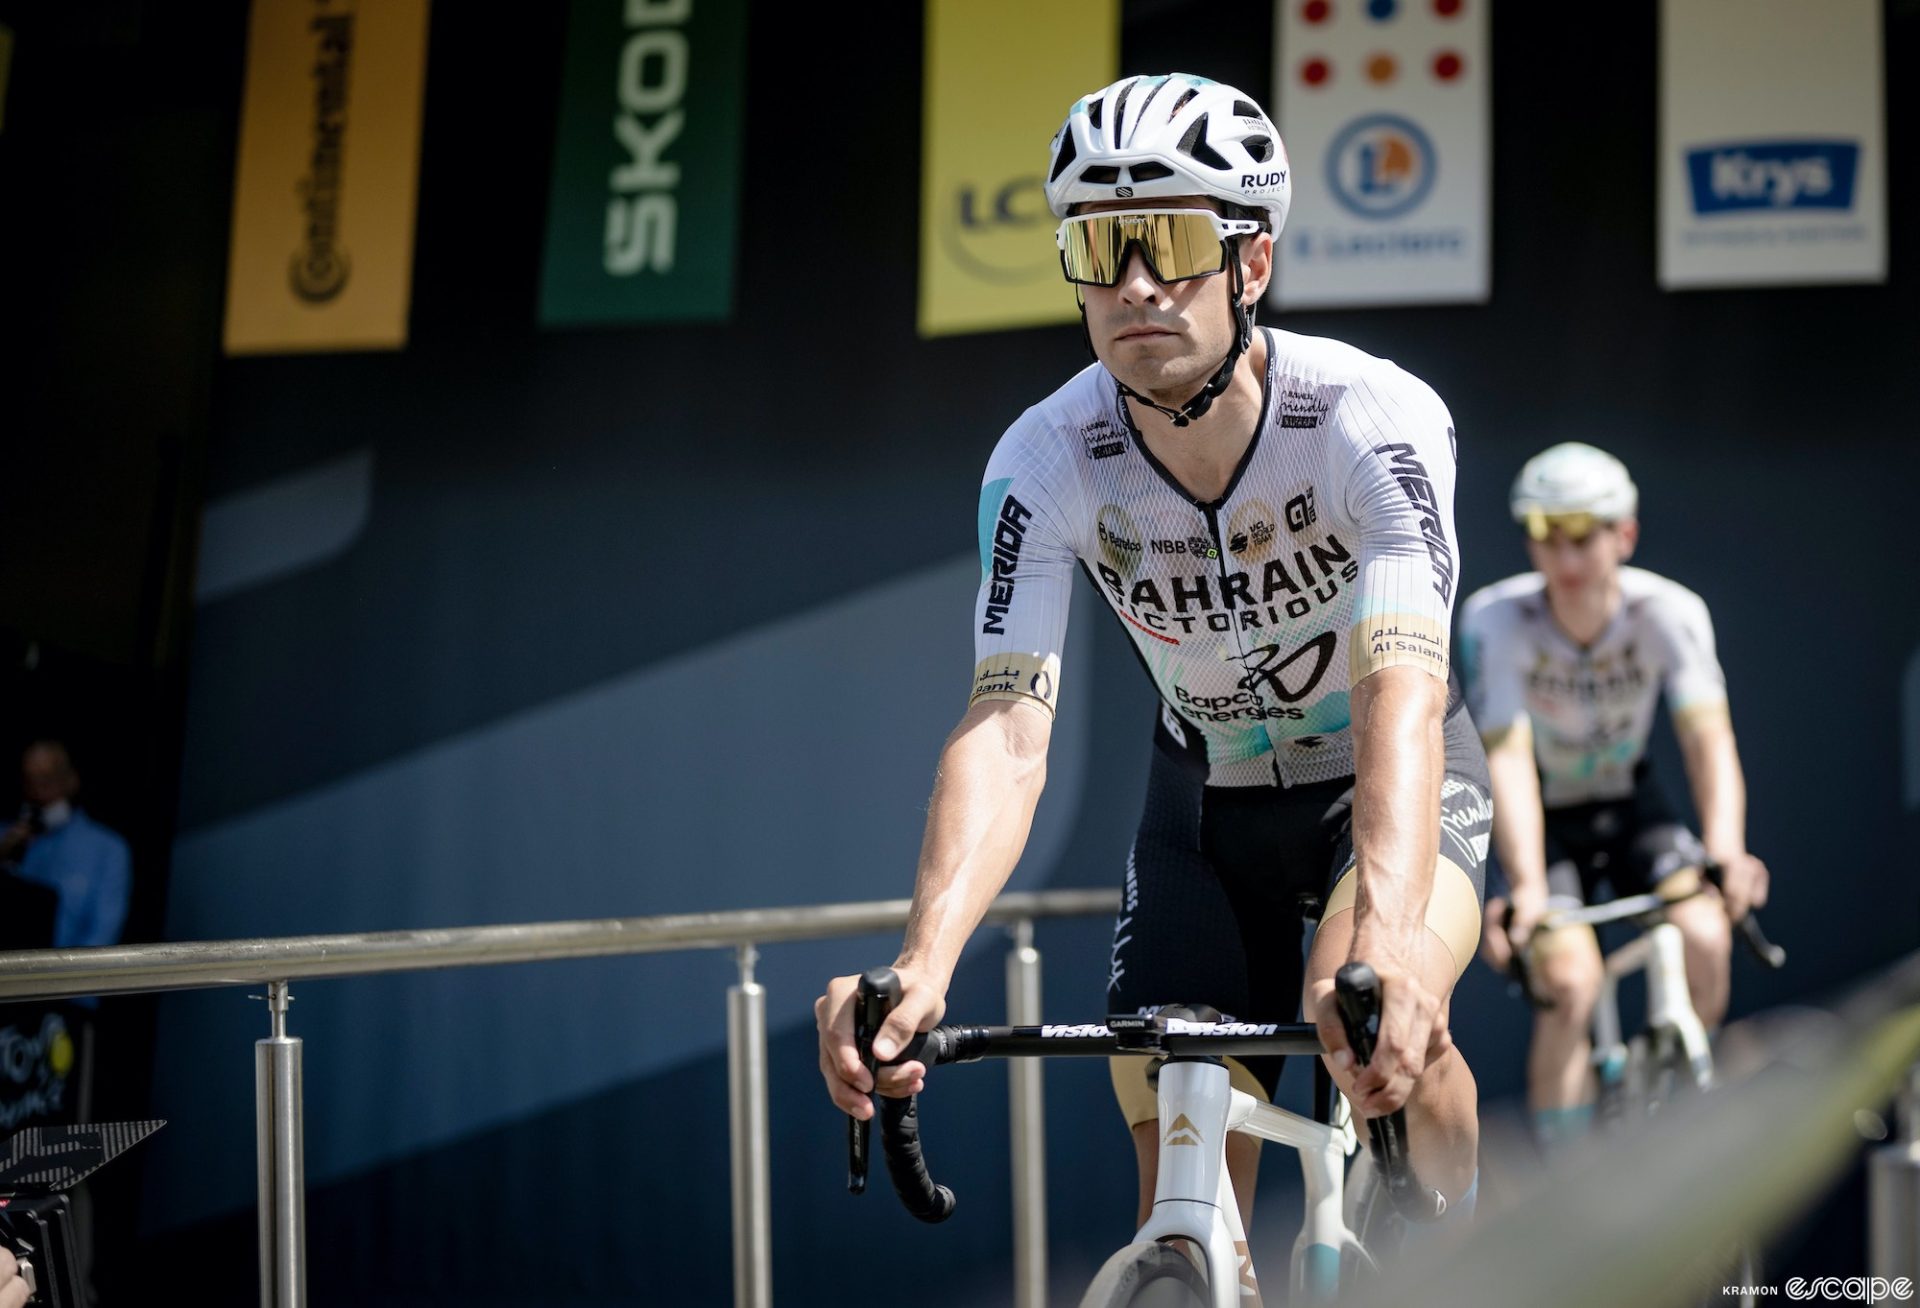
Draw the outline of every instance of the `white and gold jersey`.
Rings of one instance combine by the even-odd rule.
[[[1642,762],[1661,692],[1678,722],[1694,714],[1726,712],[1726,688],[1707,608],[1699,596],[1679,584],[1639,568],[1622,567],[1619,574],[1623,602],[1606,628],[1591,645],[1580,646],[1553,620],[1541,573],[1520,574],[1477,591],[1462,605],[1462,669],[1472,716],[1482,735],[1491,738],[1528,722],[1541,775],[1543,804],[1552,807],[1625,798],[1633,793],[1635,768]]]
[[[1335,341],[1269,329],[1263,408],[1252,442],[1222,497],[1197,502],[1141,443],[1110,374],[1095,364],[1020,417],[1001,439],[987,467],[980,505],[982,579],[975,611],[976,672],[972,698],[1025,698],[1054,707],[1075,564],[1082,567],[1130,636],[1163,699],[1162,725],[1181,747],[1205,758],[1210,785],[1291,785],[1352,775],[1349,689],[1374,669],[1406,664],[1446,679],[1450,621],[1459,561],[1452,517],[1455,459],[1453,421],[1431,388],[1392,364]]]

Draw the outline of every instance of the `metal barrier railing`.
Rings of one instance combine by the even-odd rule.
[[[905,899],[791,908],[447,929],[0,953],[0,1001],[173,991],[265,983],[272,1033],[256,1043],[256,1100],[259,1183],[260,1295],[261,1308],[303,1308],[306,1302],[301,1040],[286,1031],[291,982],[409,971],[716,948],[735,950],[740,981],[728,991],[728,1065],[735,1308],[771,1308],[771,1283],[765,990],[753,977],[758,945],[903,930],[911,905]],[[1045,1184],[1040,1066],[1034,1061],[1014,1075],[1011,1092],[1015,1302],[1021,1308],[1042,1308],[1046,1281]],[[1014,946],[1007,963],[1008,1022],[1016,1025],[1040,1022],[1040,955],[1033,945],[1032,925],[1038,919],[1113,913],[1119,904],[1114,889],[1079,889],[1005,894],[989,908],[984,923],[1009,926]]]

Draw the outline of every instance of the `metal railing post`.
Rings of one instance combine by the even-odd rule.
[[[769,1144],[767,1118],[768,1084],[764,987],[753,979],[757,952],[752,944],[742,944],[736,950],[741,981],[728,990],[728,1069],[732,1179],[732,1224],[734,1271],[734,1302],[737,1308],[771,1308]]]
[[[1893,1280],[1902,1277],[1920,1283],[1920,1064],[1910,1069],[1904,1089],[1896,1104],[1897,1130],[1895,1140],[1873,1151],[1869,1159],[1870,1240],[1869,1251],[1869,1275]]]
[[[256,1093],[260,1299],[261,1308],[305,1308],[304,1154],[302,1088],[302,1040],[287,1036],[287,1012],[291,999],[287,981],[269,982],[267,998],[272,1036],[256,1042]]]
[[[1041,1059],[1009,1059],[1011,1165],[1014,1238],[1014,1303],[1017,1308],[1046,1308],[1047,1294],[1046,1192],[1043,1079]],[[1033,921],[1023,918],[1009,927],[1013,940],[1006,971],[1008,1020],[1010,1025],[1033,1025],[1041,1022],[1041,958],[1033,943]]]

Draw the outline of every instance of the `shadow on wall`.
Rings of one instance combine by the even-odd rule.
[[[943,638],[948,655],[929,660],[925,631],[951,631],[954,613],[969,611],[980,561],[972,554],[541,706],[261,810],[189,833],[177,846],[167,938],[195,940],[687,912],[902,897],[910,884],[934,759],[963,706],[971,655]],[[291,1029],[307,1041],[308,1176],[318,1184],[716,1051],[725,1033],[711,1011],[657,1001],[682,992],[691,964],[684,953],[562,965],[471,970],[297,986]],[[147,1209],[174,1225],[203,1219],[254,1202],[251,1141],[252,1094],[243,1051],[263,1032],[264,1014],[228,993],[172,996],[162,1004],[154,1112],[174,1122],[152,1167]],[[1067,696],[1054,734],[1047,795],[1012,889],[1041,886],[1064,853],[1086,783],[1092,696]],[[825,946],[780,954],[807,962],[768,1014],[773,1030],[811,1022],[810,1001],[839,952]],[[1089,623],[1069,640],[1064,679],[1087,685]],[[646,1040],[609,1038],[636,1010],[650,1014]]]

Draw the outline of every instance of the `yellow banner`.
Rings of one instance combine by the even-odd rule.
[[[919,332],[927,336],[1074,321],[1078,312],[1071,287],[1061,278],[1051,216],[1043,192],[1048,142],[1074,100],[1116,79],[1119,55],[1119,0],[927,0]]]
[[[253,0],[236,174],[225,333],[228,354],[400,348],[407,337],[429,0]]]

